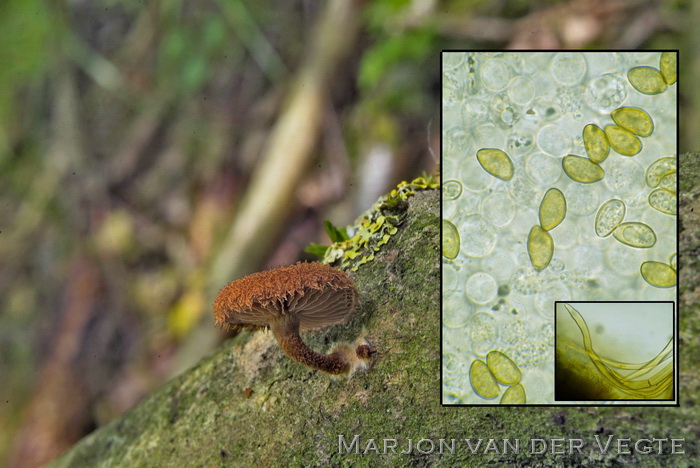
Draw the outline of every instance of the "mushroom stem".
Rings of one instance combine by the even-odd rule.
[[[307,366],[327,373],[336,375],[348,373],[351,370],[352,364],[342,351],[335,351],[329,354],[322,354],[315,351],[310,348],[304,343],[299,334],[299,319],[291,316],[286,316],[276,321],[269,326],[283,352],[296,361]],[[369,357],[369,347],[366,345],[359,345],[354,353],[358,355],[353,361],[360,359],[366,359],[365,354]]]

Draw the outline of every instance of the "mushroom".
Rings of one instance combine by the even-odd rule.
[[[216,324],[224,329],[270,329],[283,352],[296,361],[309,367],[334,375],[351,375],[358,369],[366,368],[374,351],[369,343],[361,337],[354,345],[340,344],[329,354],[320,354],[308,347],[299,336],[299,331],[315,330],[345,322],[355,311],[358,300],[358,293],[351,279],[342,271],[318,262],[308,263],[300,262],[293,265],[252,274],[232,282],[221,290],[214,303],[214,313]]]

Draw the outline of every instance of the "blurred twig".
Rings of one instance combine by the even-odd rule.
[[[245,3],[240,0],[229,1],[218,2],[226,18],[232,25],[236,34],[252,56],[258,65],[266,74],[271,81],[275,82],[288,76],[288,71],[282,60],[265,36],[250,13]]]
[[[126,91],[125,82],[124,78],[118,68],[110,61],[91,47],[84,41],[67,32],[67,49],[71,54],[75,61],[96,84],[112,92],[122,92]]]

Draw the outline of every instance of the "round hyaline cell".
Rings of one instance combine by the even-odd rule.
[[[612,74],[605,74],[595,78],[590,81],[586,89],[585,100],[588,106],[594,110],[603,113],[607,113],[619,107],[625,100],[627,96],[626,85],[624,79],[619,76]]]
[[[448,293],[457,290],[458,278],[458,272],[452,265],[448,263],[443,266],[442,271],[442,291]]]
[[[449,180],[442,183],[443,200],[454,200],[458,198],[461,194],[463,188],[461,182],[454,180]]]
[[[495,279],[504,284],[504,288],[499,289],[499,294],[511,288],[507,286],[515,260],[510,252],[499,250],[494,251],[494,253],[483,260],[482,265],[485,270],[490,272]]]
[[[463,126],[458,126],[447,129],[443,133],[444,137],[443,141],[444,143],[444,147],[446,151],[457,151],[461,152],[466,147],[469,137],[468,133]]]
[[[581,82],[585,76],[587,67],[586,62],[582,54],[577,52],[562,52],[555,55],[551,62],[551,72],[554,79],[560,84],[564,86],[572,86]]]
[[[458,370],[461,366],[461,362],[459,358],[456,354],[452,353],[445,353],[442,358],[443,368],[447,373],[452,373]]]
[[[493,223],[495,226],[500,227],[507,225],[513,218],[515,214],[515,208],[513,202],[509,196],[502,192],[494,192],[487,196],[483,201],[481,207],[481,212],[485,219]]]
[[[565,222],[558,226],[554,232],[554,234],[557,238],[557,246],[566,249],[575,245],[579,244],[579,236],[581,233],[581,229],[578,225],[579,223],[572,220],[572,222]],[[556,271],[552,268],[561,264],[555,258],[549,267],[550,271]],[[570,268],[573,266],[569,263]]]
[[[479,205],[481,202],[481,196],[477,193],[471,192],[473,191],[464,190],[462,194],[456,203],[448,202],[443,203],[443,218],[448,219],[455,219],[466,214],[477,213]]]
[[[484,86],[494,91],[503,91],[508,85],[512,76],[512,69],[504,59],[500,58],[494,58],[485,62],[481,69],[481,78]]]
[[[537,141],[539,146],[544,152],[554,156],[561,156],[569,152],[571,145],[571,139],[564,129],[557,125],[548,125],[540,130],[537,135]]]
[[[474,139],[473,141],[475,145],[487,147],[499,146],[503,139],[502,131],[493,124],[489,123],[476,126],[472,132]]]
[[[599,188],[598,184],[573,184],[566,188],[566,193],[568,201],[568,209],[572,214],[580,216],[585,216],[594,212],[598,206],[599,200]]]
[[[640,264],[643,258],[642,251],[637,249],[633,249],[619,243],[614,243],[607,248],[605,254],[606,262],[611,269],[618,274],[625,276],[638,275],[639,269],[638,265]]]
[[[475,354],[484,355],[493,349],[498,340],[498,329],[496,320],[490,314],[483,312],[478,312],[472,316],[467,325],[472,345],[472,350]]]
[[[466,296],[472,301],[478,304],[487,304],[496,298],[498,289],[497,283],[493,277],[487,273],[479,272],[471,276],[466,283]]]
[[[514,202],[521,206],[526,207],[534,206],[537,202],[539,198],[539,190],[531,179],[526,175],[521,173],[521,175],[515,177],[508,185],[508,191]]]
[[[442,322],[445,327],[456,329],[457,328],[461,328],[466,326],[473,312],[473,307],[472,303],[468,301],[462,292],[456,293],[456,292],[447,296],[443,307],[442,318]]]
[[[464,217],[460,224],[460,228],[462,237],[465,241],[461,251],[468,256],[475,257],[483,257],[491,253],[495,247],[497,238],[496,233],[496,229],[493,224],[484,219],[481,215],[475,214]]]
[[[493,182],[494,178],[483,169],[475,157],[470,156],[463,161],[460,168],[460,179],[466,187],[475,192],[485,191]]]
[[[533,82],[530,78],[523,76],[517,76],[511,80],[508,86],[508,95],[513,103],[520,105],[528,104],[534,98],[535,92],[535,87]]]
[[[501,127],[510,127],[514,124],[518,117],[512,103],[508,99],[505,95],[494,96],[490,103],[490,111],[495,122]]]
[[[461,66],[466,58],[466,54],[462,53],[454,53],[444,52],[443,57],[442,64],[444,72],[445,71],[457,68]]]
[[[640,184],[643,177],[643,169],[636,160],[629,158],[622,158],[618,157],[607,160],[605,183],[610,190],[618,196],[633,196],[640,192]]]
[[[561,164],[559,158],[540,152],[529,155],[526,161],[526,170],[528,175],[536,182],[547,185],[552,184],[558,180],[561,175]]]

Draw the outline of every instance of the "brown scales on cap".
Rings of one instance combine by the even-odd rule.
[[[214,304],[214,313],[217,326],[230,329],[253,329],[270,328],[283,351],[294,360],[310,367],[334,374],[353,373],[357,368],[365,366],[373,351],[367,342],[362,340],[353,348],[347,345],[339,345],[329,356],[317,353],[304,344],[299,335],[299,331],[313,330],[344,322],[354,313],[358,300],[357,292],[352,281],[344,272],[320,263],[301,263],[253,274],[232,282],[221,290]]]

